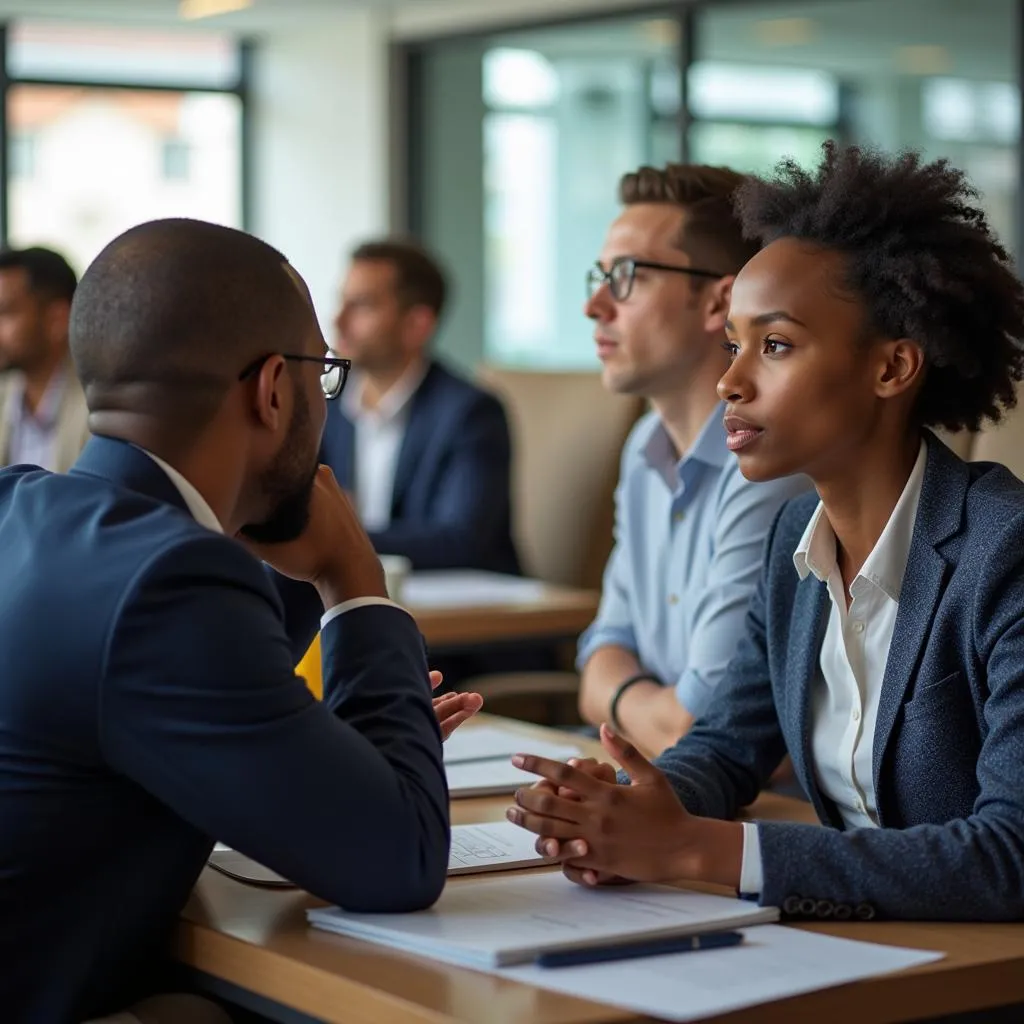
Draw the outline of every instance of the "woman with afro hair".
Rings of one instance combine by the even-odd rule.
[[[973,430],[1012,407],[1024,369],[1024,289],[963,175],[943,161],[925,163],[914,153],[894,157],[829,143],[814,173],[784,161],[770,180],[749,180],[736,200],[746,231],[765,245],[734,281],[727,332],[732,365],[719,384],[731,448],[751,481],[807,473],[817,490],[784,506],[768,538],[761,580],[729,671],[705,717],[653,764],[604,726],[603,745],[626,769],[619,783],[609,767],[590,760],[565,765],[527,755],[515,761],[543,779],[518,793],[509,818],[541,836],[538,847],[559,857],[568,876],[588,886],[614,880],[660,881],[684,878],[727,884],[795,918],[999,920],[1024,919],[1024,485],[1001,466],[961,461],[930,429]],[[732,820],[760,791],[787,752],[823,826]]]

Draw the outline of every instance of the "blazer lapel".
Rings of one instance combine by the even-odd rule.
[[[321,461],[326,462],[332,469],[340,486],[352,492],[356,491],[359,482],[355,480],[355,428],[351,421],[344,415],[339,399],[328,404],[328,416],[321,448]]]
[[[821,795],[814,773],[811,743],[813,689],[818,678],[820,654],[827,624],[830,606],[826,584],[809,575],[797,586],[792,613],[792,622],[807,625],[798,632],[790,634],[791,653],[788,662],[791,674],[786,684],[795,686],[797,699],[791,704],[795,718],[791,725],[791,733],[798,737],[798,749],[790,751],[794,766],[794,770],[820,819],[841,828],[841,822],[833,804]]]
[[[408,417],[396,467],[393,489],[391,510],[393,518],[400,514],[402,503],[414,477],[421,457],[430,439],[432,431],[434,386],[436,382],[437,367],[433,363],[410,401]]]
[[[897,716],[912,682],[951,568],[938,548],[960,528],[969,480],[968,466],[930,434],[925,438],[928,445],[927,461],[908,562],[900,590],[899,604],[879,701],[873,748],[873,777],[876,794],[881,793],[881,772]]]

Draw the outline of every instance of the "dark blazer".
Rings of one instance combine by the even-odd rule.
[[[1024,485],[999,465],[963,462],[929,433],[925,476],[879,704],[873,752],[873,773],[880,828],[845,830],[834,805],[819,792],[811,758],[810,711],[829,606],[826,585],[811,575],[800,581],[792,557],[817,502],[815,495],[795,499],[783,509],[768,539],[763,577],[749,610],[746,635],[709,711],[688,736],[657,760],[687,807],[695,813],[727,819],[752,802],[788,749],[797,775],[825,827],[759,821],[764,884],[761,901],[801,916],[998,921],[1024,919]]]
[[[504,408],[496,398],[433,361],[410,403],[407,426],[397,463],[389,527],[370,534],[378,553],[407,556],[416,569],[471,568],[517,574],[520,568],[511,533],[511,443]],[[320,459],[331,467],[343,487],[354,488],[354,427],[337,401],[329,404]]]
[[[94,437],[67,477],[19,468],[0,472],[0,941],[0,1016],[5,1022],[61,1024],[115,1011],[156,983],[151,974],[215,839],[241,850],[328,901],[363,910],[411,910],[431,904],[443,888],[447,867],[448,807],[439,731],[431,704],[422,640],[410,616],[395,607],[364,606],[335,618],[323,632],[325,700],[316,702],[292,669],[317,627],[321,606],[313,589],[269,574],[238,542],[197,525],[166,475],[145,453],[122,442]]]

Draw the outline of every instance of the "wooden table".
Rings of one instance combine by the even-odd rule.
[[[237,883],[208,869],[201,877],[175,940],[178,959],[197,972],[201,986],[285,1022],[317,1020],[340,1024],[484,1024],[612,1024],[639,1019],[628,1012],[537,989],[481,973],[437,963],[308,928],[303,912],[316,901],[304,893],[263,890]],[[944,951],[947,958],[932,964],[717,1017],[724,1024],[764,1024],[781,1021],[827,1021],[831,1024],[903,1021],[1024,1001],[1024,925],[957,925],[875,922],[799,925],[813,931],[886,944]],[[770,793],[759,799],[750,812],[758,818],[813,821],[809,805]],[[510,802],[508,797],[453,801],[453,823],[500,819]],[[565,739],[564,734],[522,725],[523,734]],[[470,877],[449,884],[474,884]]]
[[[432,648],[472,646],[520,640],[575,639],[595,618],[599,601],[599,592],[545,584],[542,595],[538,600],[501,604],[432,608],[408,606],[426,640]]]

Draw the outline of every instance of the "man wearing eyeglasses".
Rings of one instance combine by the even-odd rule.
[[[416,569],[469,568],[516,574],[520,571],[511,531],[511,445],[506,415],[499,400],[430,356],[429,350],[445,308],[448,288],[444,272],[431,254],[412,242],[394,239],[365,242],[354,251],[342,288],[340,307],[334,322],[336,352],[352,359],[356,371],[353,386],[330,411],[324,434],[322,458],[354,496],[362,520],[379,553],[407,557]]]
[[[606,386],[613,392],[643,396],[652,408],[632,432],[624,448],[616,500],[616,544],[606,568],[599,615],[580,640],[577,664],[581,671],[580,712],[590,724],[611,723],[651,756],[674,744],[708,705],[733,653],[760,568],[762,544],[775,513],[785,501],[809,486],[802,478],[755,484],[746,481],[728,450],[716,385],[728,365],[724,329],[734,275],[757,249],[742,237],[731,198],[743,177],[727,168],[674,164],[662,170],[646,167],[624,176],[619,187],[624,210],[610,228],[598,262],[587,275],[586,315],[595,322],[594,336]]]
[[[432,705],[423,641],[410,615],[386,599],[382,567],[349,501],[317,457],[328,401],[342,393],[348,361],[328,356],[305,285],[281,255],[250,235],[203,222],[174,220],[139,225],[113,241],[89,267],[71,309],[70,348],[88,403],[93,437],[67,476],[23,466],[0,471],[0,958],[0,1004],[5,1022],[80,1021],[115,1012],[118,1023],[220,1020],[195,1004],[127,1006],[161,988],[160,968],[173,928],[217,838],[320,897],[355,911],[414,910],[434,902],[445,882],[450,831],[441,738],[479,706],[479,698],[455,694]],[[322,635],[324,699],[316,702],[292,669],[318,629]]]

